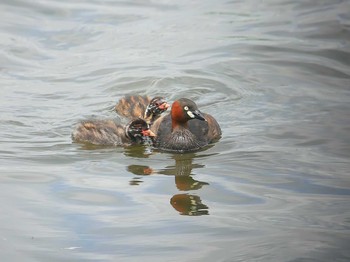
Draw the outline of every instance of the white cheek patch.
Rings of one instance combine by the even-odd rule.
[[[187,111],[188,116],[192,118],[195,118],[195,115],[191,112],[193,111]]]

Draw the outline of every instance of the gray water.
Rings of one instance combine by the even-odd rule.
[[[0,261],[304,261],[350,261],[350,252],[350,2],[330,0],[204,1],[158,1],[144,0],[134,1],[2,0],[0,6],[0,205]],[[171,102],[180,97],[190,98],[197,103],[201,111],[212,114],[222,126],[223,138],[213,146],[197,153],[180,155],[156,152],[152,148],[139,146],[114,148],[92,147],[72,143],[70,136],[75,124],[81,119],[118,117],[110,109],[125,94],[163,95]]]

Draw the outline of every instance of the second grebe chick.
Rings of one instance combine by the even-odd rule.
[[[145,120],[141,119],[137,119],[133,120],[125,126],[123,126],[115,121],[116,120],[107,119],[105,120],[86,120],[79,123],[75,129],[72,134],[72,141],[80,143],[87,143],[95,145],[112,146],[125,146],[133,144],[141,144],[146,141],[148,136],[153,136],[153,133],[149,129],[149,127]]]
[[[141,118],[145,119],[148,124],[152,124],[159,116],[169,108],[169,104],[167,102],[164,97],[154,97],[152,100],[149,96],[131,95],[120,99],[115,107],[116,112],[121,116],[128,117],[126,118],[132,119],[137,118]]]

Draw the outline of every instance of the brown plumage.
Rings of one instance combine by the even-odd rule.
[[[173,103],[170,115],[162,117],[155,121],[151,128],[152,132],[156,135],[154,139],[154,146],[162,150],[181,153],[195,151],[200,149],[208,144],[218,140],[221,136],[221,129],[215,118],[208,114],[202,113],[199,111],[197,106],[191,99],[182,98],[177,100]]]
[[[88,143],[96,145],[113,146],[124,146],[133,144],[142,143],[145,141],[146,137],[151,135],[148,125],[144,120],[138,119],[131,121],[128,125],[124,126],[121,125],[115,121],[110,119],[104,120],[86,120],[79,123],[75,129],[72,134],[72,141],[80,143]]]
[[[145,111],[151,100],[152,99],[148,96],[133,95],[127,96],[120,99],[115,107],[116,112],[120,115],[129,118],[133,118],[144,117],[144,115]]]
[[[163,97],[154,97],[152,100],[149,96],[131,95],[120,99],[115,107],[116,112],[120,115],[130,119],[139,118],[143,118],[148,124],[152,124],[164,111],[166,111],[169,106],[166,101]]]

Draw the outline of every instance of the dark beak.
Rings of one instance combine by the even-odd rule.
[[[191,112],[194,114],[195,118],[203,121],[207,121],[206,120],[203,116],[201,112],[197,110]]]

